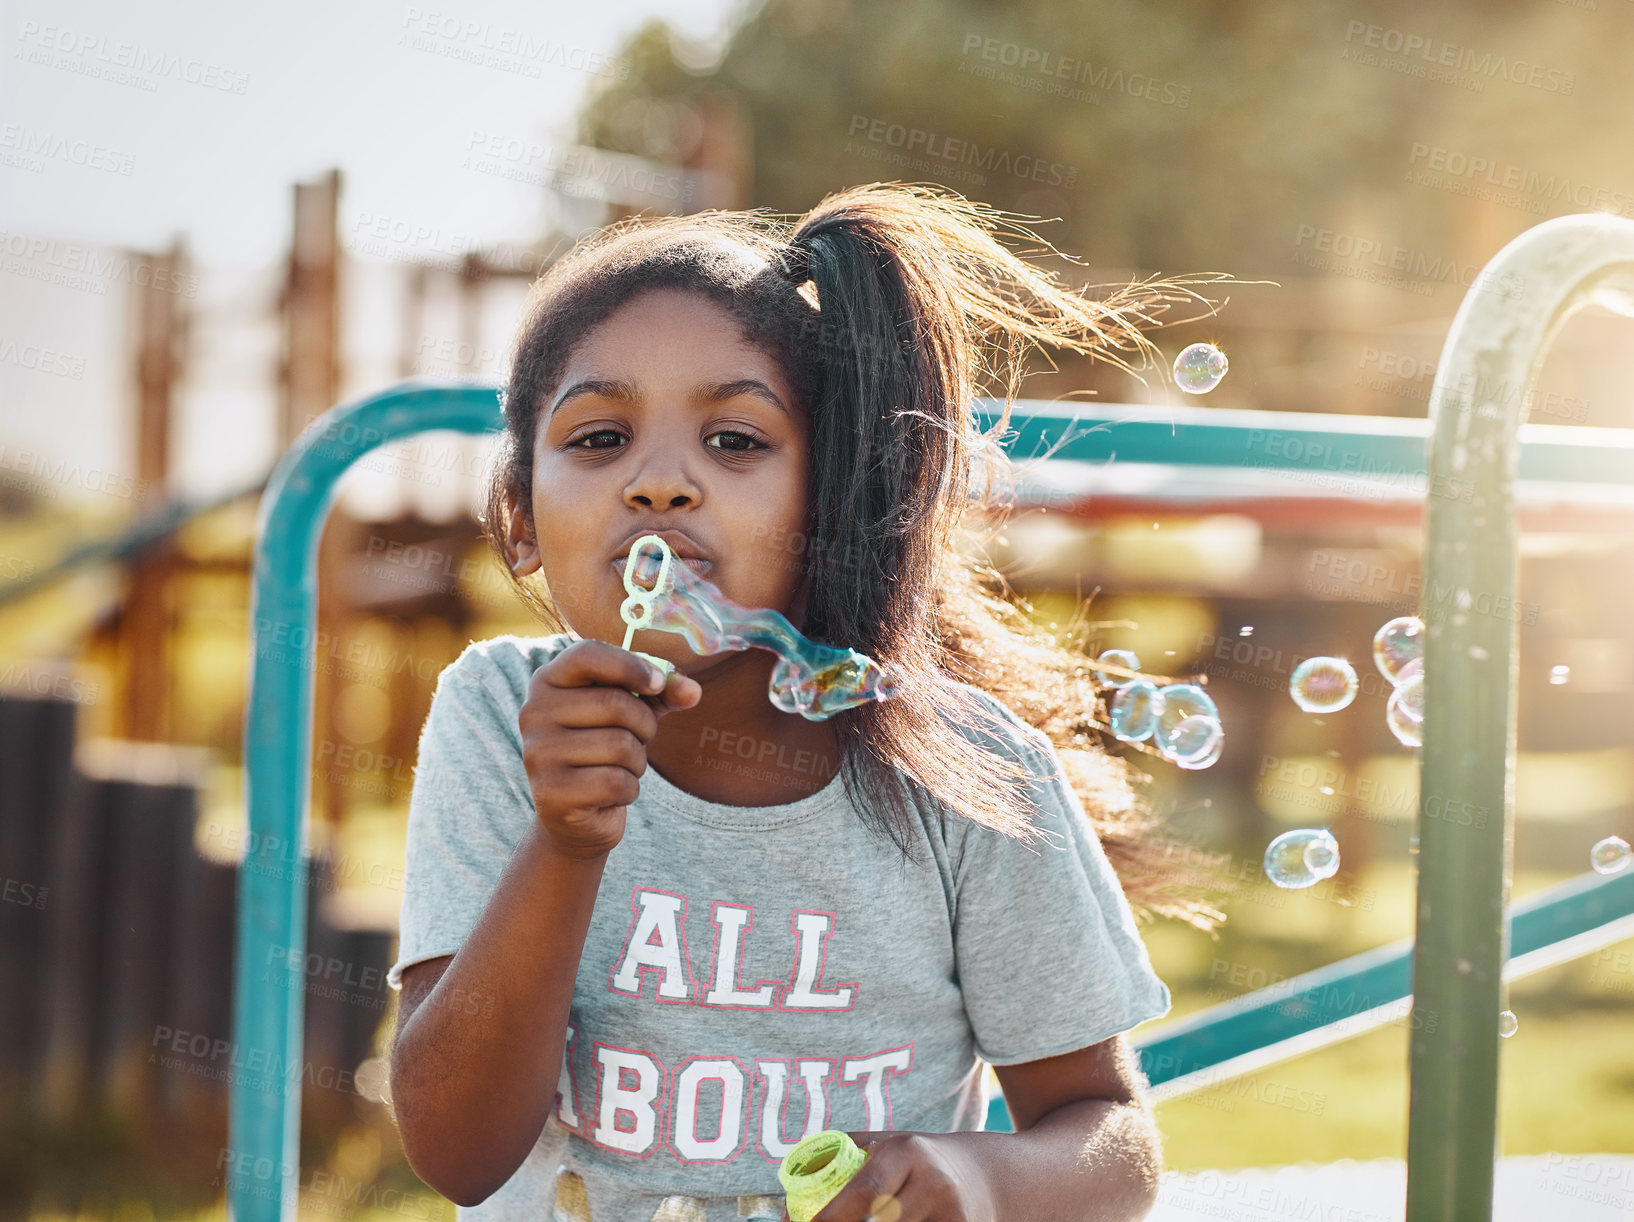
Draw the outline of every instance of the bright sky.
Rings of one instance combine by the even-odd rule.
[[[289,185],[338,165],[345,171],[347,213],[398,217],[478,241],[523,236],[538,217],[540,191],[499,178],[458,172],[474,138],[558,140],[568,135],[574,110],[597,78],[618,70],[612,56],[620,37],[656,13],[697,39],[721,38],[728,0],[597,0],[593,3],[474,0],[423,4],[384,0],[289,0],[252,12],[202,0],[84,0],[71,6],[34,0],[6,0],[0,35],[0,152],[18,153],[19,132],[102,150],[93,166],[76,164],[69,151],[47,156],[41,172],[0,164],[0,224],[8,231],[157,248],[182,230],[205,263],[261,265],[282,253],[289,232]],[[95,74],[123,72],[136,79],[129,84]]]
[[[220,367],[227,346],[211,336],[232,310],[258,310],[265,293],[248,273],[276,266],[287,252],[293,185],[340,166],[344,176],[340,222],[344,241],[354,250],[368,233],[413,234],[412,247],[442,258],[496,242],[526,243],[540,232],[546,193],[539,185],[462,166],[474,145],[523,150],[570,141],[575,111],[592,85],[621,68],[612,56],[622,37],[657,14],[704,47],[721,44],[735,0],[458,1],[408,4],[397,0],[289,0],[253,11],[203,0],[86,0],[70,5],[33,0],[0,0],[0,469],[19,469],[30,449],[128,473],[133,466],[125,412],[130,362],[121,350],[127,276],[102,269],[101,287],[71,280],[88,257],[108,258],[104,247],[162,250],[180,232],[203,273],[194,300],[202,358]],[[201,430],[179,421],[177,471],[223,475],[223,450],[237,433],[264,434],[263,410],[246,397],[236,409],[224,376]],[[262,445],[231,450],[234,478],[261,465]],[[57,482],[76,500],[88,477]],[[387,262],[414,257],[401,244],[383,253]],[[271,355],[259,351],[252,356],[258,382]]]

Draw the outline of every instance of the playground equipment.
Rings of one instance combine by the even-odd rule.
[[[1514,600],[1517,562],[1515,480],[1634,485],[1634,431],[1522,425],[1522,411],[1548,344],[1571,313],[1592,303],[1634,314],[1634,222],[1598,214],[1546,221],[1504,247],[1479,277],[1454,318],[1432,392],[1430,421],[1158,407],[1117,409],[1018,403],[1006,449],[1030,456],[1050,444],[1056,459],[1103,463],[1114,451],[1120,461],[1292,471],[1321,468],[1323,455],[1344,454],[1346,471],[1428,479],[1424,582],[1462,591],[1450,607],[1426,612],[1426,727],[1421,759],[1417,924],[1414,942],[1376,950],[1212,1009],[1141,1043],[1142,1064],[1160,1096],[1200,1086],[1362,1031],[1416,1006],[1439,1017],[1412,1033],[1407,1208],[1409,1222],[1490,1217],[1496,1140],[1498,1024],[1503,979],[1626,937],[1634,926],[1634,874],[1575,880],[1508,911],[1515,743],[1516,625],[1507,617],[1470,613],[1474,597]],[[234,1046],[278,1065],[299,1065],[303,993],[272,987],[258,969],[274,947],[291,956],[304,949],[305,878],[278,859],[293,844],[304,861],[316,603],[316,555],[324,514],[347,467],[378,445],[437,428],[480,434],[501,424],[495,385],[414,380],[334,409],[298,440],[276,469],[263,504],[252,603],[253,672],[245,752],[251,846],[242,868],[234,1000]],[[234,1081],[230,1115],[229,1208],[240,1222],[293,1218],[297,1189],[299,1075],[285,1087],[271,1075]],[[1501,813],[1481,826],[1466,826],[1443,816],[1453,802]],[[989,1128],[1009,1127],[997,1099]],[[1474,489],[1467,499],[1437,492],[1455,485]],[[985,424],[997,413],[978,404]]]

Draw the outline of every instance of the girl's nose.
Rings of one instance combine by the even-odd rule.
[[[701,490],[685,471],[672,463],[655,463],[646,467],[631,480],[626,489],[625,496],[627,504],[660,509],[695,506],[701,498]]]
[[[691,498],[684,494],[674,494],[666,498],[661,495],[654,497],[639,493],[635,493],[628,498],[632,503],[650,507],[656,506],[665,508],[676,507],[684,507],[691,503]]]

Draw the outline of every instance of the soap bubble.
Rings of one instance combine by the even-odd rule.
[[[1304,711],[1315,713],[1332,713],[1343,709],[1353,701],[1359,686],[1356,672],[1345,659],[1330,657],[1312,657],[1301,662],[1292,673],[1289,690],[1293,701]]]
[[[1605,874],[1617,873],[1628,865],[1630,858],[1630,844],[1620,836],[1612,835],[1599,841],[1591,847],[1590,862],[1596,873]]]
[[[1133,651],[1122,649],[1110,649],[1101,653],[1096,659],[1097,663],[1119,667],[1132,672],[1138,672],[1140,668],[1140,660]],[[1125,679],[1102,672],[1097,672],[1097,676],[1101,682],[1115,685],[1123,683]]]
[[[1415,658],[1405,664],[1397,674],[1393,682],[1395,686],[1399,687],[1415,676],[1422,674],[1423,668],[1422,658]]]
[[[1552,666],[1549,677],[1550,685],[1562,685],[1568,682],[1570,675],[1570,667],[1563,664]]]
[[[1404,712],[1401,704],[1393,694],[1387,705],[1386,723],[1391,732],[1402,744],[1416,749],[1422,745],[1423,731],[1422,720],[1412,718]]]
[[[1422,697],[1422,676],[1415,675],[1393,691],[1387,703],[1386,724],[1395,737],[1405,745],[1414,748],[1421,747],[1423,738]]]
[[[1375,635],[1373,645],[1374,660],[1382,674],[1393,683],[1399,682],[1402,669],[1409,663],[1422,658],[1424,626],[1418,617],[1402,616],[1391,620],[1381,626]]]
[[[1153,738],[1155,745],[1166,755],[1172,754],[1172,740],[1182,723],[1191,716],[1204,716],[1220,722],[1219,712],[1214,702],[1201,687],[1190,684],[1173,684],[1161,688],[1158,693],[1162,700],[1156,729]]]
[[[1339,862],[1337,845],[1330,836],[1313,839],[1304,848],[1303,857],[1305,865],[1321,877],[1328,877],[1337,871]]]
[[[1121,686],[1114,692],[1109,703],[1109,721],[1115,737],[1128,742],[1142,741],[1152,736],[1158,725],[1164,702],[1156,686],[1147,680],[1135,680]]]
[[[1207,393],[1216,387],[1228,371],[1229,363],[1224,353],[1212,344],[1196,343],[1184,348],[1176,358],[1173,367],[1173,375],[1178,388],[1188,394],[1199,395]]]
[[[1391,702],[1399,702],[1405,716],[1415,722],[1422,722],[1424,711],[1423,675],[1421,670],[1410,675],[1395,687],[1390,698]]]
[[[1500,1037],[1507,1038],[1513,1036],[1518,1028],[1518,1020],[1515,1014],[1508,1009],[1500,1013],[1498,1020],[1498,1033]]]
[[[1273,884],[1284,889],[1299,889],[1311,886],[1335,874],[1340,865],[1339,846],[1333,836],[1325,829],[1298,829],[1278,835],[1267,847],[1264,858],[1264,871]]]
[[[1209,767],[1219,759],[1223,748],[1223,728],[1217,718],[1195,714],[1184,718],[1168,737],[1168,744],[1164,751],[1165,756],[1181,768],[1195,770]]]

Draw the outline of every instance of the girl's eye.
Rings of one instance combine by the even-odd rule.
[[[736,438],[736,442],[730,445],[710,447],[725,450],[732,453],[746,453],[756,449],[767,448],[759,439],[750,434],[735,430],[722,430],[710,435],[710,440],[717,438]],[[595,450],[615,448],[609,445],[585,444],[596,438],[607,437],[618,438],[622,435],[611,429],[601,429],[578,437],[568,443],[570,448],[583,448]]]
[[[747,445],[733,445],[713,448],[722,448],[735,453],[745,453],[755,449],[765,448],[764,444],[752,435],[743,432],[732,430],[723,430],[711,435],[711,439],[720,437],[735,438],[748,443]]]
[[[575,447],[580,446],[593,438],[609,436],[616,438],[620,435],[612,430],[604,429],[595,431],[575,439],[568,444]],[[595,449],[608,448],[601,446],[587,446],[583,448]]]

